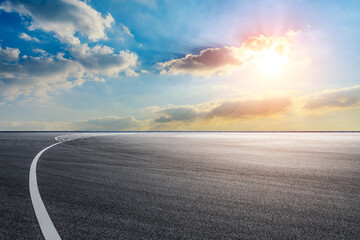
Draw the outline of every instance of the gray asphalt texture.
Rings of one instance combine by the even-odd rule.
[[[79,139],[58,145],[43,154],[38,164],[38,180],[40,193],[51,218],[62,239],[360,239],[360,133],[137,133],[132,135],[113,135]],[[0,134],[1,194],[1,215],[0,239],[38,239],[41,234],[31,205],[28,188],[28,171],[33,157],[43,148],[55,142],[50,134],[8,135]]]
[[[35,216],[30,198],[29,185],[29,172],[31,163],[36,154],[44,148],[55,142],[54,137],[59,135],[59,133],[0,133],[0,239],[42,239],[42,235]]]

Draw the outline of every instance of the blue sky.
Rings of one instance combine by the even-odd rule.
[[[99,1],[58,0],[50,1],[0,1],[0,130],[360,130],[359,44],[360,40],[360,1],[290,1],[270,0],[248,1],[161,1],[155,0]]]

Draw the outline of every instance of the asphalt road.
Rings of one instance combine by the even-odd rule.
[[[52,221],[63,239],[360,239],[360,133],[354,133],[138,133],[131,135],[117,135],[78,139],[60,144],[46,151],[40,158],[37,171],[40,193]],[[0,191],[1,197],[0,214],[0,239],[41,239],[41,233],[32,208],[28,187],[28,172],[32,160],[39,151],[55,142],[53,137],[60,134],[8,134],[0,133]]]
[[[42,239],[42,235],[33,211],[29,190],[29,171],[31,163],[36,154],[51,143],[56,143],[54,137],[59,135],[59,133],[0,133],[0,239]]]

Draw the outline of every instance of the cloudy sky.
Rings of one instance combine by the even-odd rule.
[[[237,1],[227,0],[186,0],[182,1],[162,0],[51,0],[9,0],[0,2],[0,130],[247,130],[360,130],[360,1],[272,0]]]

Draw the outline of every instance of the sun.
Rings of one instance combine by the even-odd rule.
[[[254,61],[255,64],[264,75],[269,76],[273,76],[278,74],[283,70],[285,66],[288,61],[288,57],[279,53],[274,49],[267,49],[258,53]]]

